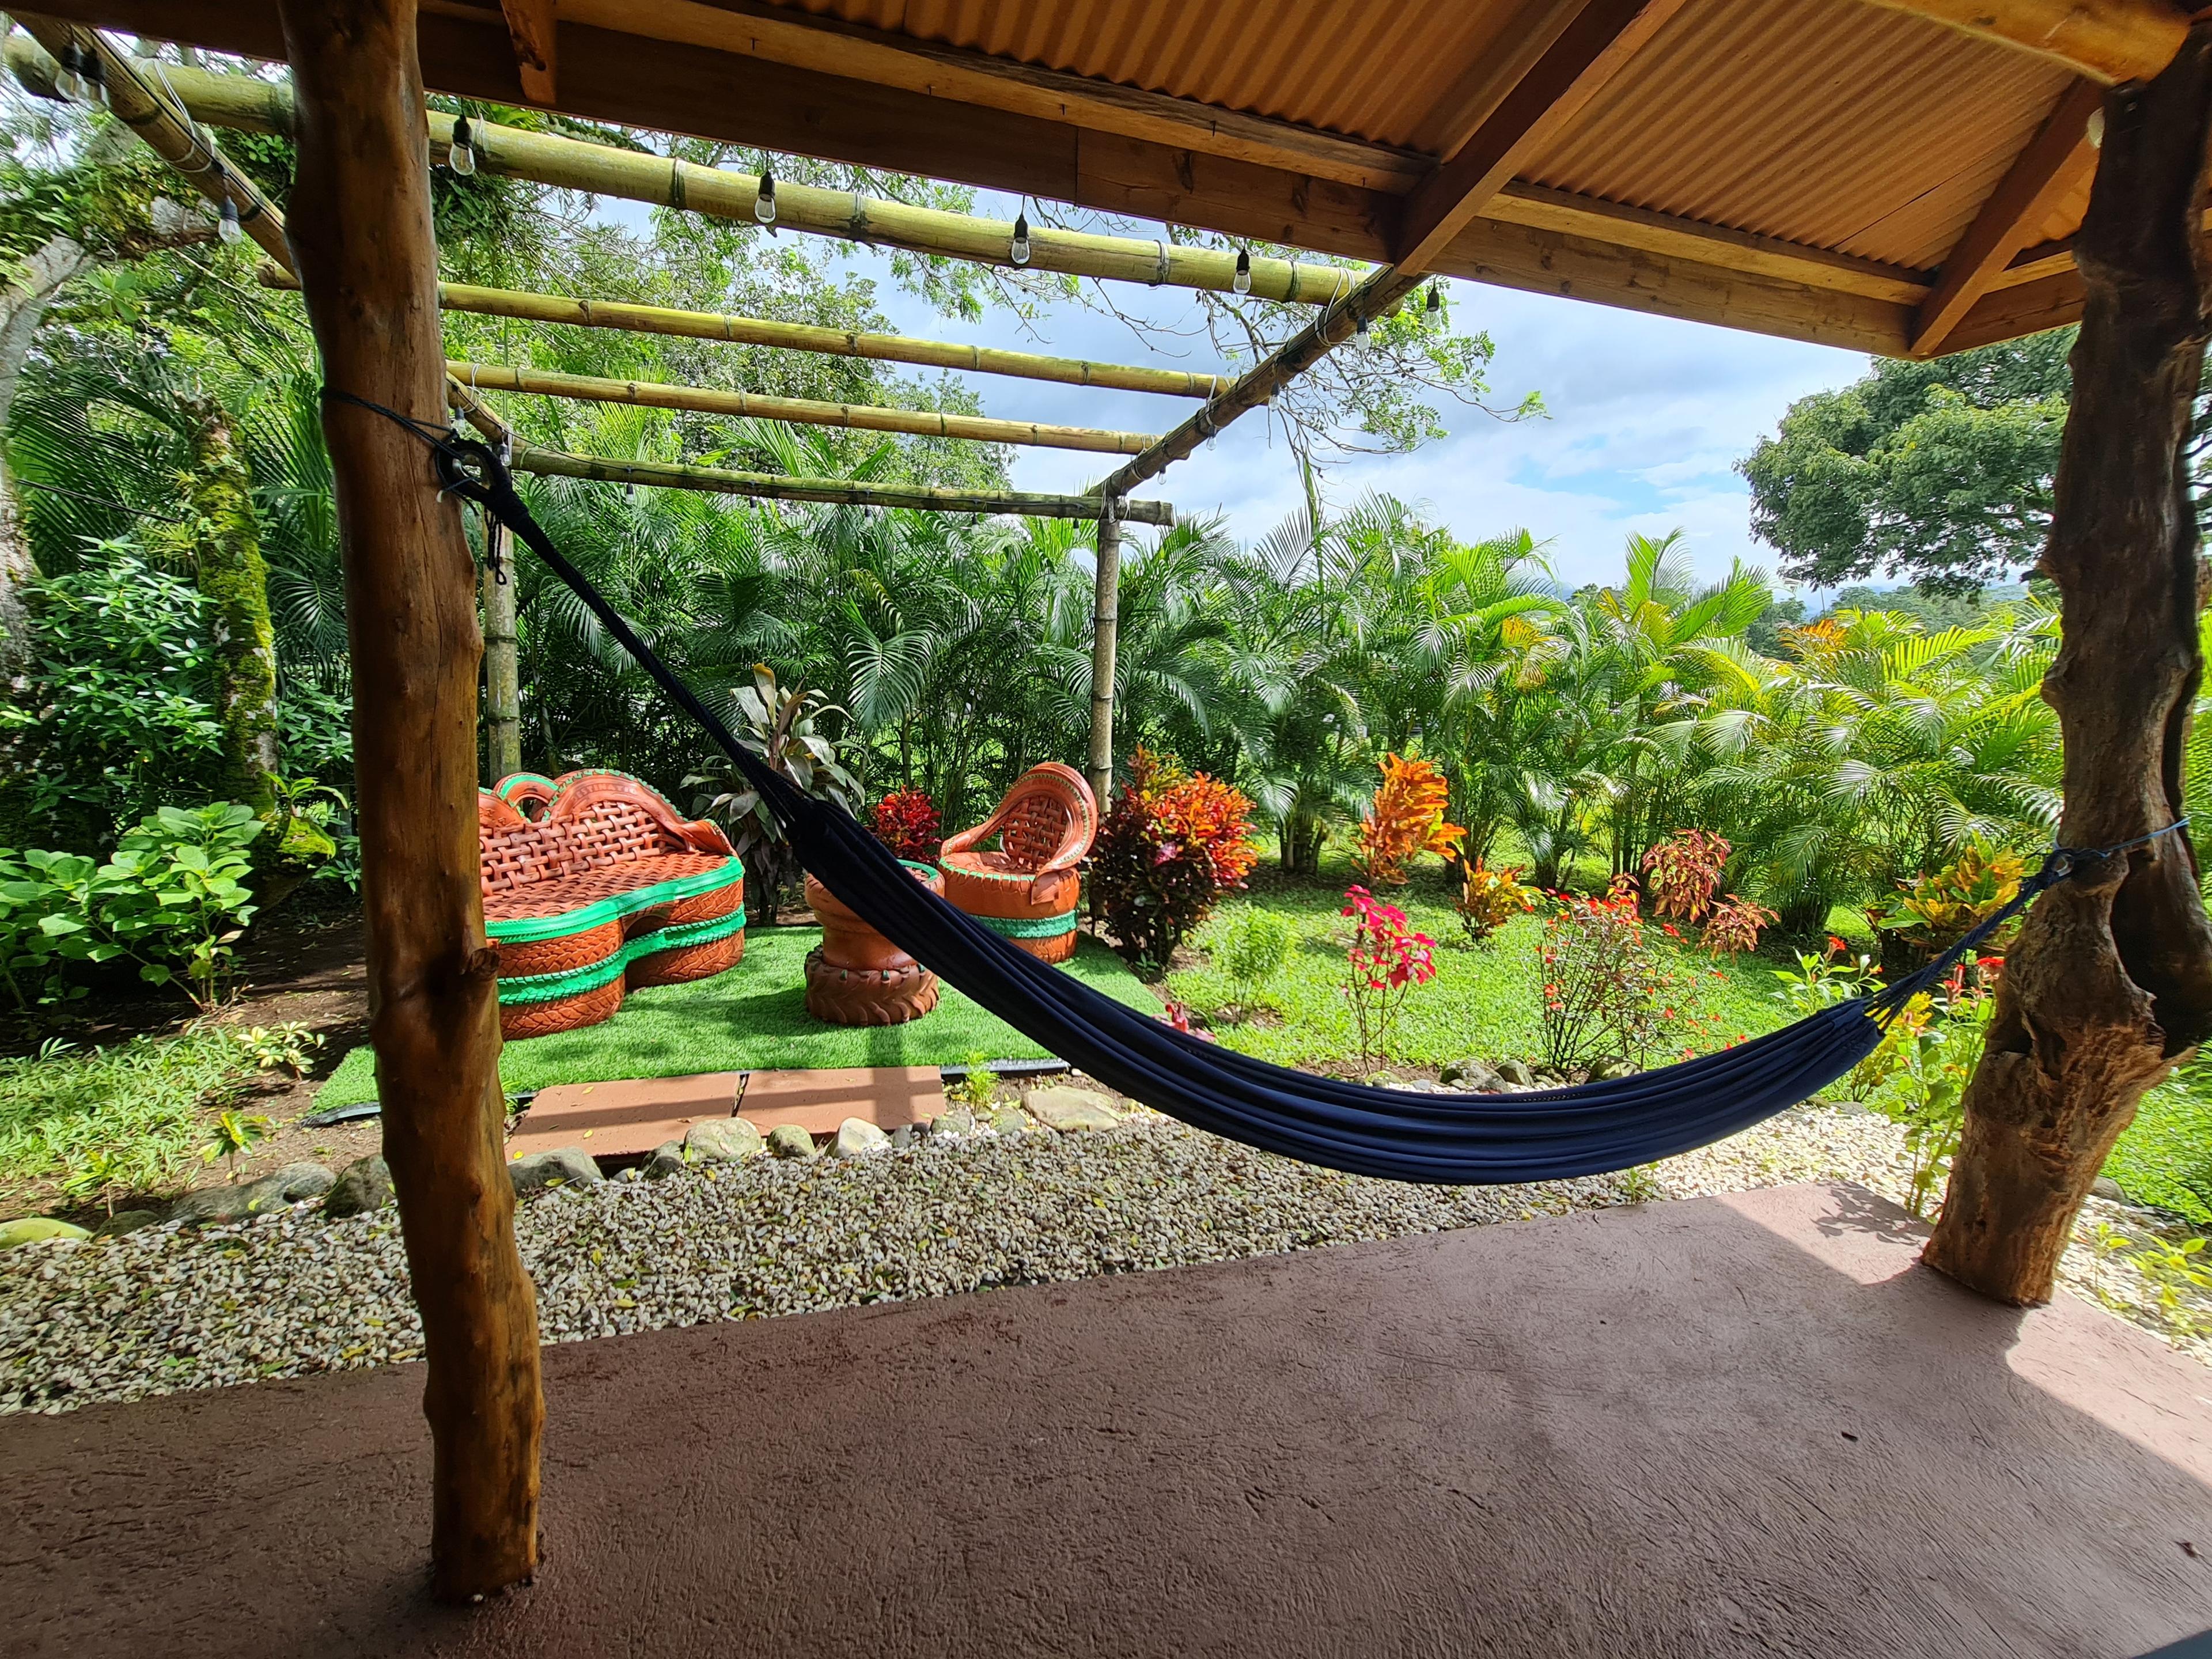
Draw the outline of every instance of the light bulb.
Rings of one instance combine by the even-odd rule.
[[[109,105],[109,94],[105,82],[103,67],[96,52],[88,49],[82,55],[80,76],[88,100],[103,108]]]
[[[241,240],[243,233],[240,213],[234,200],[227,196],[222,204],[218,227],[219,238],[225,245],[234,245]]]
[[[764,171],[761,177],[754,210],[754,216],[762,225],[773,226],[776,219],[775,185],[772,172]]]
[[[1030,227],[1024,213],[1018,214],[1010,246],[1010,257],[1013,264],[1018,266],[1025,266],[1030,261],[1031,255]]]
[[[1239,295],[1249,295],[1252,284],[1251,259],[1248,250],[1240,249],[1237,254],[1232,283],[1233,292]]]
[[[476,159],[473,149],[471,125],[466,117],[456,118],[449,149],[449,164],[453,173],[461,176],[471,176],[476,170]]]
[[[1355,318],[1355,346],[1363,350],[1370,348],[1373,343],[1370,319],[1364,314],[1357,314]]]
[[[1441,314],[1443,308],[1443,302],[1439,283],[1433,282],[1430,284],[1425,309],[1428,317],[1434,319]]]
[[[625,486],[625,501],[634,501],[635,495],[635,488],[634,480],[626,480]]]
[[[82,101],[88,94],[88,84],[82,72],[83,55],[81,48],[72,41],[64,47],[58,59],[58,69],[54,79],[55,90],[64,99],[74,101]]]
[[[2087,119],[2085,135],[2091,149],[2100,150],[2104,141],[2106,124],[2104,109],[2099,107],[2092,111]]]

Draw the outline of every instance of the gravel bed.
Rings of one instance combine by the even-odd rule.
[[[516,1224],[523,1259],[536,1281],[542,1331],[552,1341],[1224,1260],[1548,1215],[1624,1202],[1630,1194],[1677,1197],[1793,1182],[1846,1178],[1900,1198],[1907,1169],[1897,1129],[1885,1120],[1849,1109],[1811,1106],[1628,1181],[1611,1176],[1516,1187],[1427,1188],[1342,1175],[1241,1147],[1145,1113],[1113,1131],[933,1137],[912,1148],[857,1158],[702,1166],[666,1180],[556,1189],[524,1202]],[[81,1404],[419,1358],[422,1344],[394,1211],[333,1222],[306,1205],[246,1223],[198,1228],[159,1225],[105,1241],[27,1245],[0,1256],[0,1413],[66,1410]],[[2069,1258],[2069,1278],[2086,1291],[2093,1270],[2107,1304],[2118,1301],[2114,1264]],[[2136,1239],[2146,1237],[2142,1213],[2104,1205]]]

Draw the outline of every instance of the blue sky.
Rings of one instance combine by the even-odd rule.
[[[1626,536],[1684,529],[1692,564],[1708,580],[1725,574],[1734,560],[1771,568],[1774,555],[1750,535],[1747,489],[1731,468],[1801,396],[1857,379],[1869,362],[1859,354],[1472,283],[1452,284],[1455,323],[1488,331],[1495,343],[1491,401],[1510,408],[1530,388],[1542,392],[1549,417],[1510,425],[1447,402],[1448,436],[1407,455],[1346,458],[1331,466],[1324,493],[1340,504],[1373,487],[1412,501],[1468,540],[1523,527],[1544,542],[1559,577],[1571,585],[1617,577]],[[877,277],[878,302],[898,332],[1109,360],[1217,368],[1201,335],[1179,356],[1146,346],[1123,322],[1072,303],[1054,307],[1029,328],[1002,310],[971,325],[939,315],[891,280],[887,262],[864,249],[851,256],[857,268]],[[1187,514],[1225,512],[1233,534],[1256,537],[1300,503],[1300,487],[1290,452],[1257,412],[1169,471],[1155,489]],[[988,415],[1011,418],[1163,432],[1190,410],[1188,400],[969,375]],[[1014,483],[1038,491],[1081,489],[1107,470],[1094,454],[1025,447],[1015,450]],[[1197,302],[1184,291],[1115,286],[1117,305],[1165,330],[1193,328]],[[1012,204],[985,197],[976,211],[1010,215]]]

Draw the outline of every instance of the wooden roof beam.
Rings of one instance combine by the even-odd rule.
[[[1407,198],[1394,246],[1394,264],[1401,274],[1427,271],[1513,178],[1526,156],[1575,118],[1651,36],[1679,10],[1686,0],[1585,0],[1565,16],[1557,6],[1535,7],[1531,26],[1543,32],[1550,42],[1509,88],[1483,94],[1491,106],[1466,142]]]
[[[1909,13],[1982,38],[1996,40],[2067,65],[2080,74],[2106,84],[2151,79],[2174,59],[2190,28],[2189,9],[2154,0],[1869,0],[1885,9]]]
[[[514,51],[518,74],[525,95],[533,103],[550,107],[557,105],[557,38],[553,0],[500,0]]]
[[[846,480],[753,473],[700,465],[584,456],[517,441],[510,464],[513,471],[775,500],[913,510],[1035,516],[1096,521],[1107,514],[1107,502],[1095,495],[1069,495],[859,483]],[[1113,515],[1122,520],[1165,526],[1176,522],[1172,504],[1158,501],[1121,501]]]
[[[817,426],[1129,455],[1139,453],[1155,440],[1145,434],[1031,422],[867,404],[855,404],[645,380],[610,379],[516,366],[488,365],[449,359],[447,371],[463,386],[474,392],[497,391]]]
[[[2101,106],[2105,89],[2096,82],[2081,79],[2069,85],[2049,117],[2017,156],[1946,260],[1932,290],[1917,308],[1909,347],[1915,356],[1937,356],[1956,325],[1993,286],[2058,203],[2081,186],[2094,170],[2096,153],[2087,135],[2090,116]]]

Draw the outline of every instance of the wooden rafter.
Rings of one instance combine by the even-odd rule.
[[[1553,7],[1540,9],[1538,22],[1550,37],[1549,44],[1508,89],[1484,95],[1492,104],[1466,142],[1407,198],[1394,246],[1394,262],[1402,272],[1425,272],[1513,177],[1526,155],[1576,117],[1649,39],[1680,9],[1686,0],[1589,0],[1562,19]]]
[[[2087,137],[2088,118],[2101,105],[2105,89],[2094,81],[2076,80],[2063,94],[2056,107],[2014,161],[1946,260],[1935,285],[1916,311],[1910,346],[1915,356],[1934,355],[1942,349],[1946,337],[1996,281],[2058,203],[2079,188],[2094,171],[2096,152]]]
[[[2150,79],[2172,62],[2189,32],[2191,6],[2170,4],[2167,0],[1869,0],[1887,9],[1911,13],[1967,33],[2038,54],[2106,84]]]
[[[856,404],[636,380],[620,380],[510,366],[448,361],[447,373],[471,392],[507,391],[541,396],[829,427],[1110,453],[1137,454],[1154,441],[1149,434],[865,404]]]
[[[557,106],[557,46],[554,0],[500,0],[513,46],[518,74],[524,93],[532,102],[548,106]]]
[[[684,337],[975,372],[1061,384],[1197,398],[1209,397],[1231,384],[1229,378],[1195,372],[1108,363],[887,334],[626,302],[585,299],[459,283],[440,284],[440,305],[445,310],[532,321]],[[260,278],[268,286],[289,289],[297,283],[279,268],[264,266]]]
[[[758,498],[841,505],[991,514],[1007,514],[1096,521],[1106,513],[1108,505],[1096,495],[1069,495],[859,483],[848,480],[770,475],[692,465],[591,457],[517,442],[510,465],[515,471],[626,484],[680,489]],[[1173,506],[1160,501],[1121,501],[1117,517],[1154,526],[1173,525]]]

